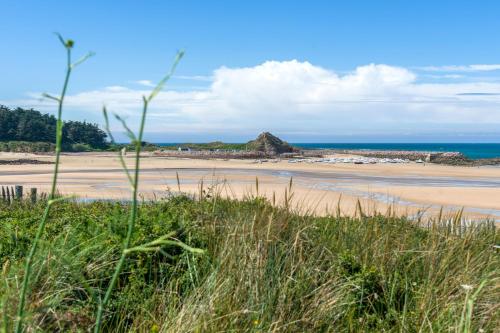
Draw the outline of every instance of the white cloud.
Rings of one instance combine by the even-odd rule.
[[[423,133],[437,133],[468,129],[479,132],[492,124],[500,124],[500,83],[484,82],[418,83],[416,74],[406,68],[372,64],[361,66],[346,75],[339,75],[333,71],[306,62],[292,61],[268,61],[254,67],[234,68],[221,67],[213,72],[213,80],[207,90],[199,91],[163,91],[150,105],[148,131],[157,133],[176,132],[247,133],[268,130],[284,133],[319,133],[337,135]],[[137,123],[141,105],[141,96],[149,94],[148,90],[117,86],[93,91],[87,91],[67,96],[67,109],[74,111],[67,117],[91,111],[98,120],[103,103],[110,110],[128,116],[131,123]],[[46,111],[53,108],[49,101],[41,102],[36,98],[17,102],[17,105],[33,106]]]
[[[211,76],[193,75],[193,76],[180,75],[176,75],[172,78],[184,80],[199,81],[204,81],[209,82],[213,80],[213,77]]]
[[[493,71],[500,70],[500,64],[475,64],[471,65],[455,65],[439,66],[435,66],[419,67],[418,69],[426,71],[447,72],[476,72]]]
[[[136,83],[143,86],[148,87],[153,87],[155,86],[153,82],[149,80],[139,80],[134,82]]]
[[[437,75],[431,74],[427,74],[423,76],[434,79],[460,79],[464,78],[464,75],[458,74],[449,74]]]

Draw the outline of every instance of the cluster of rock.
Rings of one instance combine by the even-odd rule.
[[[467,159],[464,155],[458,152],[436,152],[414,151],[361,151],[349,151],[348,154],[358,154],[364,156],[370,157],[385,158],[396,158],[407,159],[411,161],[415,161],[420,160],[427,162],[450,161]]]
[[[268,132],[263,132],[254,140],[248,142],[247,146],[249,150],[258,152],[262,152],[266,155],[273,156],[285,153],[292,153],[296,151],[291,145]]]
[[[342,163],[346,164],[384,164],[389,163],[394,164],[409,163],[411,160],[396,158],[386,158],[364,157],[325,157],[323,158],[293,158],[288,160],[288,163],[309,163],[316,164],[314,163],[325,164],[338,164]]]
[[[54,162],[49,161],[45,161],[30,159],[14,159],[10,160],[0,160],[0,165],[14,165],[33,164],[54,164]]]
[[[382,150],[353,150],[331,149],[327,150],[320,150],[304,151],[305,156],[325,155],[338,154],[346,154],[377,158],[393,158],[415,161],[420,160],[426,162],[441,163],[446,163],[454,161],[458,163],[470,160],[460,152],[436,152],[414,151],[404,151]]]
[[[253,159],[269,157],[263,152],[255,151],[221,151],[201,150],[197,151],[193,150],[188,151],[168,150],[160,150],[153,153],[155,156],[168,157],[180,158],[201,159]]]
[[[457,165],[470,165],[474,163],[474,160],[472,160],[460,153],[453,153],[447,152],[449,153],[437,153],[430,155],[430,162],[438,164]]]

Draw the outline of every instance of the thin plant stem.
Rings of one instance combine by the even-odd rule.
[[[60,161],[61,148],[62,144],[62,135],[63,123],[62,118],[63,104],[72,70],[75,66],[86,60],[91,54],[90,53],[74,64],[71,63],[71,50],[74,44],[72,40],[65,41],[59,34],[58,36],[60,41],[66,49],[67,57],[67,64],[64,82],[61,94],[59,98],[44,94],[50,98],[58,101],[58,108],[56,130],[55,164],[54,169],[50,194],[49,195],[49,199],[40,222],[30,251],[26,260],[24,274],[18,306],[17,317],[15,328],[15,333],[21,333],[23,326],[23,321],[27,291],[33,263],[33,259],[36,253],[40,239],[44,231],[49,215],[51,206],[58,200],[55,200]]]
[[[132,206],[129,215],[127,232],[122,251],[114,272],[103,299],[99,302],[94,330],[95,333],[100,332],[104,311],[109,301],[128,254],[130,253],[129,249],[134,230],[137,215],[138,199],[137,201],[139,180],[140,160],[140,156],[147,112],[150,101],[156,96],[173,73],[178,63],[183,55],[182,51],[178,53],[170,71],[158,84],[148,97],[143,96],[143,106],[139,131],[137,137],[134,137],[132,132],[128,128],[123,120],[117,116],[117,118],[122,124],[132,138],[135,138],[135,165],[134,176],[131,178],[126,165],[122,160],[122,166],[127,174],[132,187]],[[109,130],[109,126],[106,112],[105,111],[106,126]]]
[[[60,162],[60,157],[62,142],[62,128],[63,130],[62,113],[63,103],[72,69],[71,62],[71,48],[66,46],[67,50],[67,69],[61,96],[59,99],[56,132],[56,146],[55,148],[56,152],[56,156],[54,169],[54,173],[49,200],[53,200],[55,196]]]
[[[99,303],[94,332],[99,332],[101,327],[103,312],[110,298],[117,281],[120,274],[127,255],[134,229],[137,213],[137,208],[138,202],[137,198],[139,177],[140,159],[141,145],[148,104],[146,98],[142,98],[144,102],[139,135],[135,143],[135,167],[132,188],[132,205],[129,216],[127,233],[122,252],[107,290],[103,300]]]

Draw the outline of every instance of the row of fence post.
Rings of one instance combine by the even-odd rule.
[[[0,194],[1,198],[2,201],[10,203],[16,200],[19,201],[23,199],[24,197],[23,190],[24,190],[23,186],[19,185],[15,185],[17,186],[1,186],[1,190]],[[29,197],[29,198],[32,203],[36,203],[37,199],[37,188],[30,188]]]

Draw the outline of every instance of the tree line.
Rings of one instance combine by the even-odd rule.
[[[35,110],[19,108],[11,109],[0,104],[0,141],[50,142],[55,142],[56,124],[57,120],[53,115],[45,114]],[[107,134],[95,124],[84,121],[64,121],[62,145],[67,148],[85,145],[93,149],[103,149],[108,147]]]

